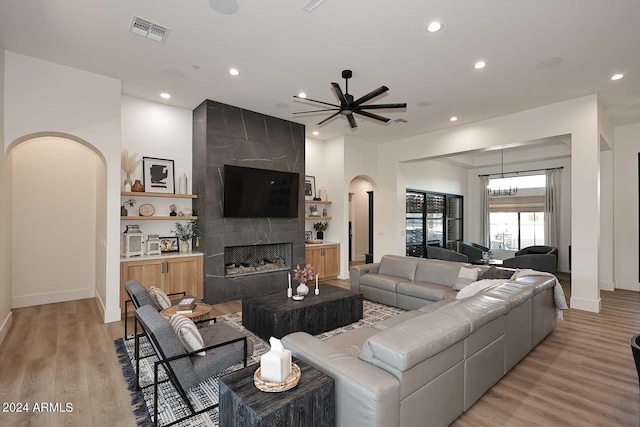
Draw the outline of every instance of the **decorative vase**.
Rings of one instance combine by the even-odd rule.
[[[296,289],[297,294],[305,296],[308,294],[309,290],[308,286],[304,283],[300,283]]]
[[[126,208],[123,206],[121,206],[121,216],[128,216],[128,212]]]
[[[324,238],[324,232],[322,231],[317,231],[316,234],[318,240],[323,240]]]
[[[124,191],[127,192],[131,192],[131,183],[125,183],[124,187]]]
[[[182,241],[181,244],[181,252],[188,252],[189,250],[189,245],[188,241]]]
[[[136,180],[131,189],[134,192],[143,192],[146,190],[140,181],[141,180]]]
[[[181,194],[187,194],[187,178],[185,174],[181,174],[178,180],[178,193]]]

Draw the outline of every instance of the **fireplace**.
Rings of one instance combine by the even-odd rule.
[[[292,265],[292,243],[283,243],[224,247],[225,278],[230,278],[242,276],[259,274],[291,269]]]

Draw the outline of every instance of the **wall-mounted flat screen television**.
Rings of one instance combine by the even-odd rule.
[[[224,217],[252,218],[267,217],[274,217],[293,218],[298,216],[299,181],[300,177],[298,173],[294,173],[263,169],[252,168],[228,165],[224,165],[224,188],[223,211]]]

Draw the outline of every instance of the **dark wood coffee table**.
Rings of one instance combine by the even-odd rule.
[[[315,335],[358,321],[363,318],[363,296],[359,293],[329,285],[320,285],[320,295],[315,295],[313,287],[303,301],[295,301],[286,297],[286,290],[273,294],[242,299],[242,325],[267,342],[271,336],[279,338],[293,332],[303,331]]]

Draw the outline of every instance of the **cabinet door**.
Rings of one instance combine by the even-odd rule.
[[[322,247],[315,247],[309,248],[308,246],[305,250],[305,255],[306,263],[311,265],[314,269],[315,273],[319,275],[319,277],[324,277],[324,260],[322,256]]]
[[[163,289],[163,261],[157,260],[153,260],[151,261],[139,261],[125,262],[121,263],[121,308],[124,312],[124,302],[129,299],[127,292],[124,288],[124,284],[128,281],[134,279],[138,281],[148,289],[151,285]]]
[[[166,262],[164,282],[164,289],[167,294],[181,292],[186,292],[186,294],[202,298],[203,296],[203,278],[202,257],[190,257],[169,259],[164,262]]]
[[[323,248],[324,250],[324,277],[329,277],[336,278],[340,272],[340,247],[337,245],[333,246],[328,246]]]

